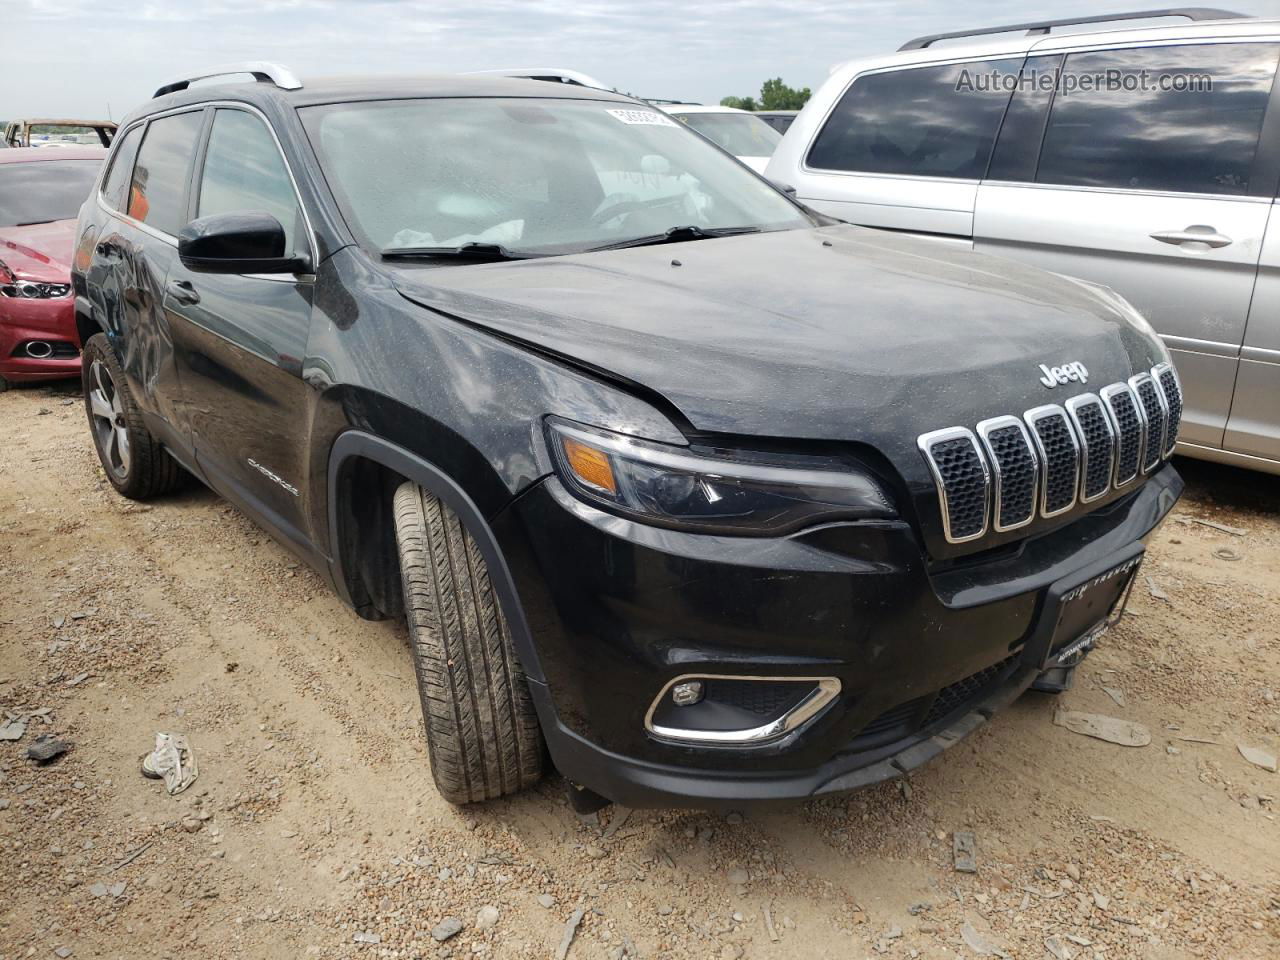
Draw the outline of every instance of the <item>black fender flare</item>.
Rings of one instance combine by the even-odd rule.
[[[507,621],[516,651],[527,677],[539,684],[545,684],[546,680],[533,638],[508,565],[492,529],[473,500],[452,477],[422,457],[372,434],[359,430],[348,430],[340,434],[331,447],[327,478],[329,531],[332,562],[331,575],[335,584],[343,584],[338,508],[338,482],[343,463],[353,457],[362,457],[380,464],[417,484],[439,499],[455,513],[476,542],[487,565],[489,577]]]

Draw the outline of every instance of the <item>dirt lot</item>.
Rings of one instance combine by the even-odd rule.
[[[784,810],[738,814],[609,810],[584,821],[568,808],[559,778],[510,801],[459,811],[437,798],[430,780],[404,628],[359,621],[316,578],[230,506],[200,487],[145,507],[117,498],[97,467],[76,393],[44,386],[0,395],[0,716],[35,712],[21,741],[0,742],[0,957],[553,957],[575,910],[586,910],[568,957],[830,958],[891,957],[1259,958],[1280,956],[1280,776],[1245,762],[1237,746],[1280,747],[1280,479],[1182,462],[1191,490],[1152,547],[1128,618],[1090,659],[1062,705],[1139,721],[1153,733],[1148,747],[1122,748],[1053,725],[1055,698],[1029,694],[973,737],[902,783]],[[157,730],[187,733],[198,753],[200,780],[175,798],[137,772]],[[66,736],[75,749],[45,767],[24,758],[38,733]],[[976,834],[978,873],[953,870],[952,833]],[[463,930],[441,944],[431,932],[452,917]],[[1193,522],[1194,517],[1245,529],[1239,537]]]

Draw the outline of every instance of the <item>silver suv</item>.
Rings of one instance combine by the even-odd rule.
[[[855,223],[918,233],[1013,258],[1111,287],[1135,305],[1154,325],[1170,349],[1187,393],[1179,453],[1280,473],[1280,220],[1269,221],[1280,178],[1280,84],[1273,84],[1280,55],[1280,20],[1239,18],[1222,10],[1152,11],[1190,23],[1054,35],[1053,27],[1131,19],[1132,15],[1025,24],[914,39],[892,55],[838,65],[797,119],[766,168],[769,179],[796,187],[799,199],[820,211]]]

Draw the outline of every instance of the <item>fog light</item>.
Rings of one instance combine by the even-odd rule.
[[[692,706],[703,699],[704,689],[702,681],[695,680],[678,683],[672,688],[672,699],[676,706]]]

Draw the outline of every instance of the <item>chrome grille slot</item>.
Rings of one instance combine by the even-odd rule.
[[[1076,504],[1080,470],[1080,446],[1063,407],[1048,405],[1028,411],[1024,416],[1033,436],[1043,468],[1043,480],[1041,484],[1041,516],[1048,518],[1065,513]]]
[[[1163,395],[1167,417],[1164,448],[1164,456],[1168,457],[1172,454],[1176,445],[1183,409],[1183,398],[1180,383],[1172,364],[1163,363],[1152,369],[1153,376]]]
[[[1155,469],[1174,449],[1183,407],[1182,387],[1172,366],[1164,362],[1145,373],[1069,399],[1064,406],[1046,405],[1029,410],[1021,416],[998,416],[977,423],[976,433],[960,426],[926,433],[917,440],[937,487],[944,535],[949,543],[962,543],[980,538],[990,530],[1001,534],[1030,525],[1036,517],[1051,518],[1067,513],[1078,505],[1098,501]]]
[[[1110,491],[1114,472],[1115,458],[1115,433],[1098,396],[1089,393],[1070,399],[1065,406],[1081,443],[1081,502],[1087,503],[1098,499]]]
[[[939,491],[944,531],[947,541],[960,543],[979,538],[986,532],[988,523],[990,478],[988,466],[971,431],[959,426],[925,434],[918,439],[918,444],[933,475]]]
[[[1142,468],[1144,473],[1150,472],[1160,461],[1163,455],[1167,414],[1164,405],[1164,399],[1152,376],[1147,372],[1130,378],[1129,383],[1137,397],[1146,423],[1146,435],[1143,447]]]
[[[1114,484],[1118,488],[1131,482],[1138,476],[1141,456],[1145,440],[1144,421],[1134,395],[1126,384],[1116,383],[1101,390],[1101,397],[1111,418],[1117,437],[1116,469]]]
[[[1015,417],[1006,416],[991,419],[978,424],[977,431],[992,468],[994,493],[993,524],[995,531],[1002,532],[1017,529],[1030,523],[1035,517],[1039,475],[1039,466],[1035,451],[1024,424]]]

